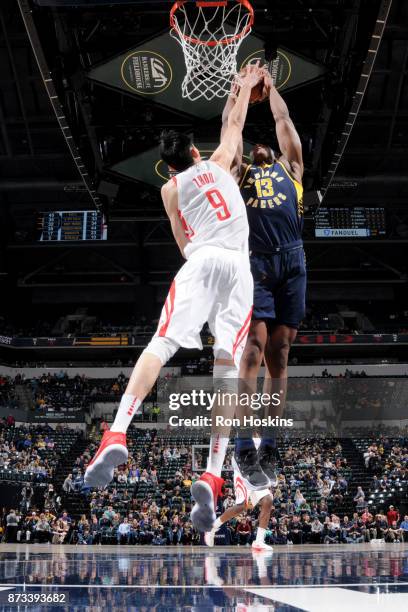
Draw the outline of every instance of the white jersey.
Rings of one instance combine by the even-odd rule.
[[[214,338],[214,356],[233,359],[237,369],[245,346],[251,320],[254,289],[248,250],[248,224],[245,206],[238,187],[232,177],[213,161],[202,161],[173,178],[178,190],[179,214],[185,231],[191,242],[185,247],[184,252],[188,260],[181,268],[174,279],[164,305],[155,337],[167,337],[181,347],[193,349],[203,349],[200,333],[203,326],[207,321]],[[145,351],[155,353],[150,344]]]
[[[177,175],[176,180],[178,191],[178,204],[179,212],[186,234],[191,242],[184,248],[187,258],[195,251],[204,246],[214,246],[241,252],[248,253],[248,243],[249,229],[245,205],[238,186],[232,176],[213,161],[201,161]]]

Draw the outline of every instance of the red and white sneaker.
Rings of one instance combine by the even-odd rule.
[[[256,552],[262,552],[267,551],[271,552],[273,551],[273,547],[269,545],[268,545],[264,542],[259,543],[261,542],[254,541],[252,544],[252,550]]]
[[[126,444],[126,434],[118,432],[105,431],[98,450],[94,457],[87,467],[84,477],[84,485],[90,487],[105,487],[112,480],[114,472],[114,468],[120,465],[127,463],[128,457],[128,452]]]
[[[224,483],[223,479],[206,471],[191,487],[191,493],[195,503],[191,513],[191,520],[195,528],[201,532],[207,532],[211,531],[216,518],[215,510],[216,508],[218,497],[222,495],[222,487]]]

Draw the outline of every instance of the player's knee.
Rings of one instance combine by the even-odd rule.
[[[262,363],[264,352],[264,348],[262,344],[256,337],[251,337],[253,338],[249,338],[245,349],[242,358],[243,366],[249,369],[259,367]]]
[[[279,368],[283,370],[287,368],[289,355],[290,347],[289,343],[286,343],[279,346],[277,352],[277,364]]]
[[[269,353],[274,362],[276,367],[282,370],[287,369],[289,354],[291,346],[289,339],[283,338],[276,342],[268,350]]]
[[[235,365],[223,365],[215,364],[213,368],[213,378],[216,385],[219,390],[223,393],[234,393],[237,391],[238,379],[239,372]]]
[[[269,513],[272,509],[273,505],[273,499],[271,495],[268,495],[264,497],[262,501],[262,510],[268,511]]]
[[[161,362],[163,366],[172,358],[177,351],[179,346],[173,339],[157,336],[156,335],[150,342],[143,352],[149,353],[153,354],[157,356]]]

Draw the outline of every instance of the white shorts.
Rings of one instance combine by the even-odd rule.
[[[258,491],[248,490],[239,472],[234,471],[234,481],[235,503],[240,504],[245,503],[246,505],[250,502],[253,508],[265,497],[269,495],[272,495],[269,489],[260,490]]]
[[[175,277],[164,305],[155,336],[170,338],[183,348],[202,349],[200,333],[203,326],[207,321],[215,340],[213,349],[216,356],[221,353],[224,358],[232,358],[238,368],[246,341],[251,320],[253,299],[253,282],[248,255],[240,252],[212,246],[207,246],[194,251]]]

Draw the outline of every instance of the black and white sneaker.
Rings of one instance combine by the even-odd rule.
[[[256,448],[252,448],[243,450],[237,452],[236,450],[232,459],[232,466],[234,470],[239,471],[246,487],[250,490],[263,490],[269,488],[269,479],[262,470],[258,458]]]
[[[268,445],[261,445],[258,451],[258,458],[259,464],[262,470],[269,480],[269,486],[274,488],[277,484],[277,476],[276,472],[277,456],[277,452],[276,448]]]

